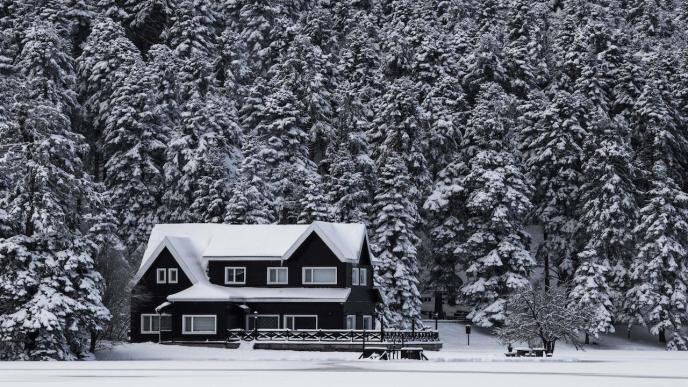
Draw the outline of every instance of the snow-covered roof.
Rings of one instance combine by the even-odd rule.
[[[192,283],[205,282],[207,281],[204,268],[202,266],[201,255],[201,247],[197,245],[193,239],[185,236],[162,236],[152,248],[150,242],[147,250],[148,258],[141,261],[141,265],[136,275],[133,280],[134,283],[138,282],[140,279],[150,267],[163,248],[167,248],[178,263],[183,271]]]
[[[309,225],[240,225],[218,224],[158,224],[153,228],[136,277],[133,281],[137,282],[151,265],[162,249],[167,246],[193,283],[208,282],[202,265],[209,259],[259,260],[264,259],[288,260],[309,235],[316,233],[342,262],[357,263],[367,237],[365,226],[361,224],[314,222]]]
[[[167,301],[174,302],[184,301],[188,302],[195,301],[220,301],[243,302],[345,302],[348,297],[350,292],[350,288],[272,288],[250,287],[226,287],[205,282],[195,284],[188,288],[177,293],[168,296]]]

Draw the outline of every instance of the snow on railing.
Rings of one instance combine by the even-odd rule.
[[[261,341],[318,341],[341,342],[439,342],[439,335],[437,330],[422,330],[418,331],[412,330],[333,330],[329,329],[307,330],[271,329],[263,329],[259,328],[254,330],[234,329],[227,330],[227,341],[245,340],[246,341],[256,340]]]

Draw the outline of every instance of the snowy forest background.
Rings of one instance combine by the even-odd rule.
[[[290,223],[320,220],[368,223],[373,251],[381,261],[376,278],[387,302],[384,314],[388,326],[406,328],[419,317],[421,289],[445,289],[473,308],[469,317],[479,326],[498,326],[504,322],[506,296],[538,279],[566,289],[569,303],[596,311],[588,331],[593,335],[614,330],[614,324],[645,324],[672,349],[687,350],[688,218],[688,4],[672,0],[544,1],[508,0],[294,0],[141,0],[0,0],[0,357],[74,359],[88,352],[95,338],[124,339],[128,327],[129,279],[135,273],[152,224],[164,222]],[[529,252],[528,225],[539,225],[545,233],[536,254]],[[548,275],[532,275],[540,265]]]

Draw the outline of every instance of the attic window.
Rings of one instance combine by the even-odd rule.
[[[156,270],[156,282],[159,284],[164,284],[167,282],[166,279],[166,269],[162,268],[160,268]]]
[[[179,283],[178,282],[178,269],[176,268],[172,268],[168,269],[168,283],[173,284]]]

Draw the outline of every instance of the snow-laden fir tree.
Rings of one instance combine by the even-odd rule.
[[[306,180],[305,185],[302,189],[300,204],[301,212],[298,217],[297,222],[303,224],[309,224],[315,221],[328,221],[332,218],[331,207],[322,188],[322,182],[319,178],[316,181],[311,178]]]
[[[194,97],[183,106],[178,125],[174,129],[166,151],[166,160],[164,168],[166,183],[166,187],[158,217],[162,221],[171,223],[220,222],[225,216],[224,206],[228,196],[227,187],[236,175],[239,161],[241,130],[237,123],[236,113],[231,103],[227,99],[214,95],[208,95],[207,98]]]
[[[413,188],[404,160],[395,153],[390,152],[383,160],[380,168],[373,206],[373,213],[377,215],[371,219],[372,238],[371,247],[380,264],[376,266],[375,283],[381,290],[383,297],[382,316],[385,327],[404,329],[421,326],[420,317],[421,302],[417,279],[419,271],[416,250],[417,237],[413,231],[420,218],[413,200]]]
[[[122,87],[118,88],[112,100],[111,110],[106,121],[103,141],[105,178],[104,182],[108,191],[110,205],[119,223],[119,235],[125,244],[128,257],[135,258],[144,246],[151,228],[158,222],[156,209],[160,206],[165,184],[163,169],[164,158],[169,129],[162,125],[159,111],[156,107],[151,92],[153,85],[144,65],[140,62],[132,68]]]
[[[79,98],[82,102],[83,112],[82,119],[85,127],[82,131],[87,138],[90,146],[93,170],[96,178],[102,179],[102,135],[106,120],[111,108],[113,94],[124,82],[130,69],[141,60],[136,48],[126,37],[124,29],[109,18],[101,18],[96,21],[80,55],[77,59],[77,69]]]
[[[273,223],[277,218],[277,211],[275,207],[274,198],[265,178],[266,165],[261,152],[263,148],[255,138],[248,136],[242,142],[242,152],[244,156],[239,169],[236,182],[232,186],[232,193],[227,205],[224,222],[234,224],[266,224]]]
[[[614,323],[618,320],[616,313],[620,307],[628,287],[628,279],[627,270],[633,260],[635,243],[633,230],[637,219],[637,209],[635,181],[636,175],[628,130],[620,123],[608,118],[604,112],[598,112],[592,126],[592,132],[586,142],[586,160],[583,171],[588,179],[581,189],[581,201],[582,205],[580,219],[583,226],[581,230],[583,249],[578,255],[579,266],[574,274],[569,295],[569,303],[574,307],[594,310],[594,320],[589,322],[588,332],[595,335],[614,331]]]
[[[639,322],[649,327],[651,333],[659,336],[661,342],[667,342],[667,348],[674,350],[688,350],[687,312],[688,302],[688,263],[686,259],[688,252],[688,195],[680,190],[668,173],[666,165],[662,160],[654,164],[651,190],[646,193],[647,202],[641,210],[639,223],[635,230],[638,240],[637,253],[630,270],[630,278],[632,285],[625,297],[625,309],[629,315],[631,323]]]
[[[467,166],[463,186],[466,201],[465,238],[454,252],[465,259],[467,280],[461,289],[461,296],[473,307],[468,316],[476,325],[488,327],[502,324],[506,318],[505,303],[508,295],[529,285],[529,276],[535,262],[528,249],[530,237],[525,230],[524,220],[532,206],[530,199],[531,189],[519,159],[515,156],[509,141],[509,131],[513,130],[513,122],[508,116],[508,97],[496,83],[484,85],[467,126],[463,145]]]
[[[0,173],[10,179],[7,190],[0,193],[0,206],[3,210],[0,245],[0,262],[4,269],[0,275],[0,355],[4,359],[73,359],[88,352],[91,333],[101,330],[110,316],[101,299],[102,278],[94,268],[93,261],[96,245],[87,238],[88,220],[104,204],[99,201],[93,184],[82,163],[82,157],[87,148],[84,137],[74,132],[70,118],[74,107],[74,64],[56,30],[49,24],[39,24],[28,28],[23,37],[23,49],[17,59],[20,79],[28,88],[15,91],[15,100],[9,122],[0,134],[0,146],[4,151],[0,159]]]

